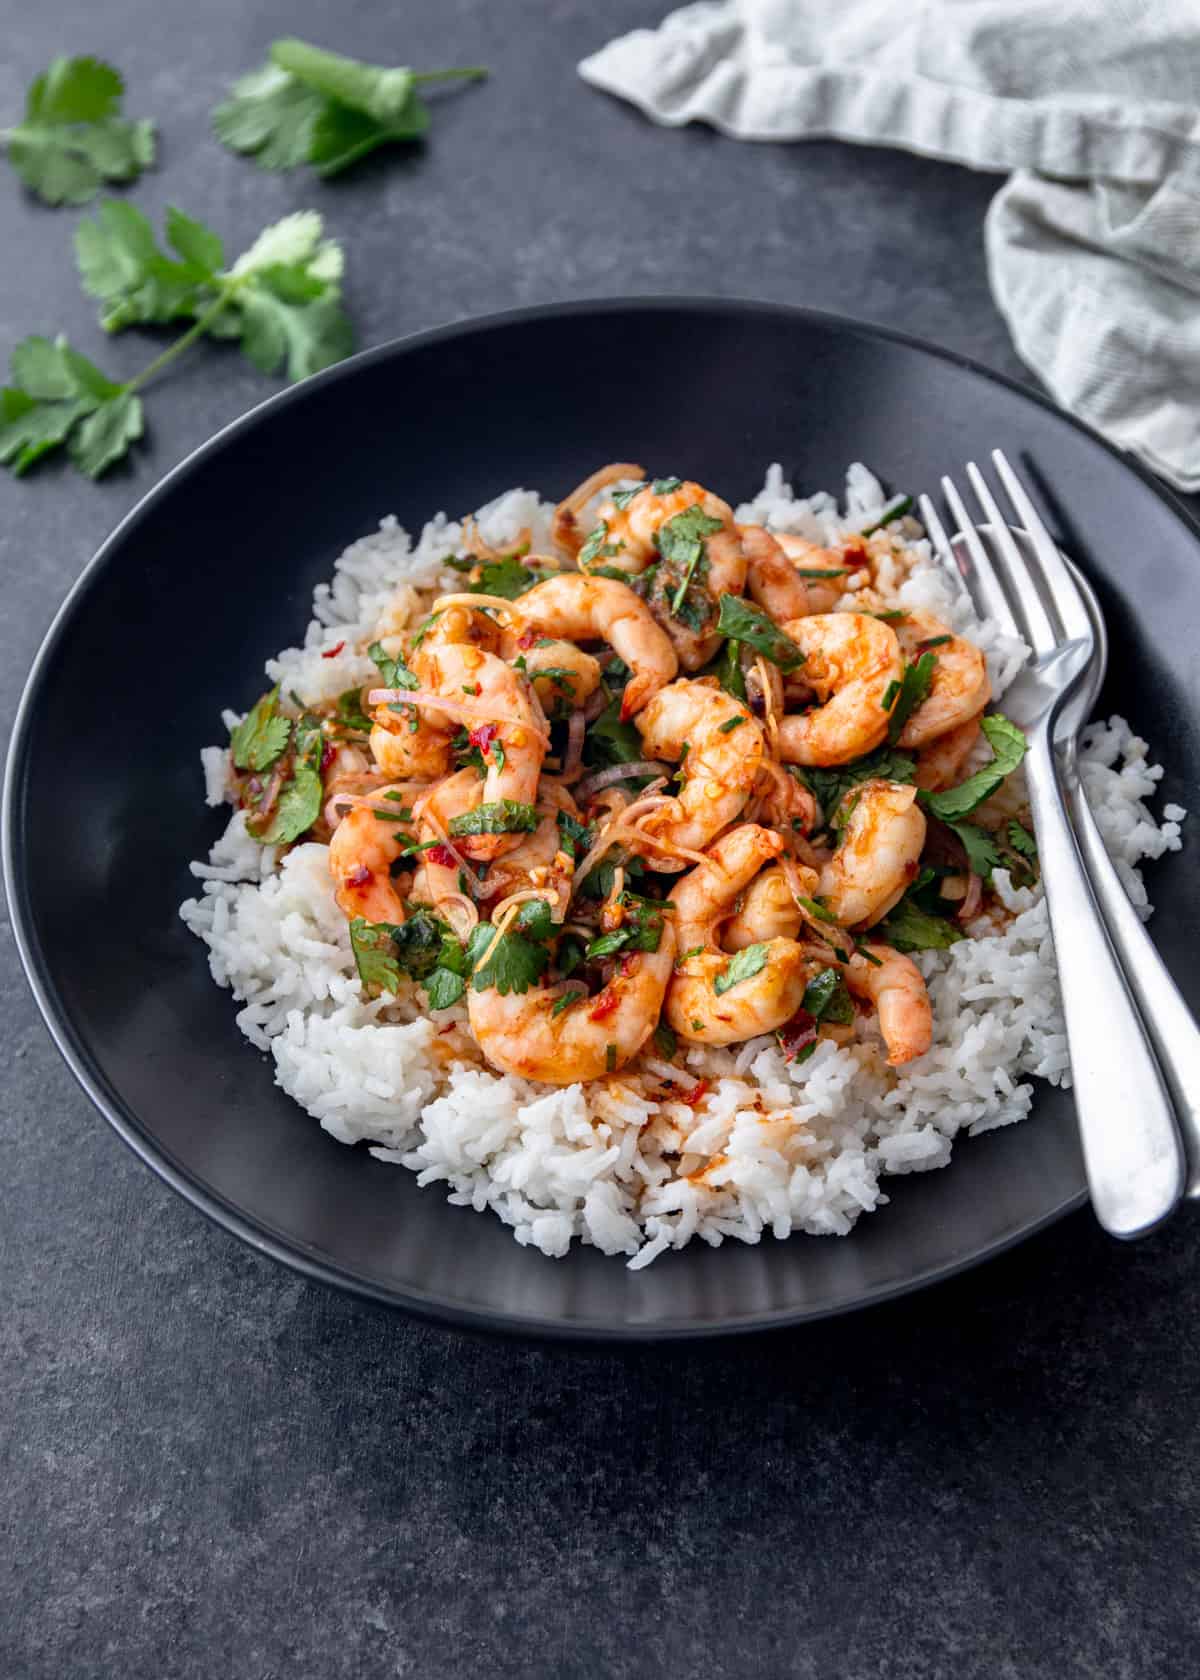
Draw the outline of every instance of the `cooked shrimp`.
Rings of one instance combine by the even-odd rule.
[[[463,602],[457,602],[440,611],[434,611],[419,634],[419,649],[431,650],[440,645],[470,645],[491,653],[500,652],[503,639],[503,628],[489,613]]]
[[[900,682],[903,664],[899,643],[893,629],[881,620],[858,613],[838,612],[791,620],[782,627],[805,654],[802,677],[822,703],[809,711],[784,717],[779,726],[779,756],[787,761],[813,766],[832,766],[850,762],[879,746],[887,736],[889,713],[882,702],[891,684]]]
[[[983,652],[972,643],[951,633],[947,626],[928,612],[906,608],[904,618],[896,623],[895,632],[905,657],[913,663],[927,650],[936,658],[929,695],[913,712],[899,735],[899,746],[908,749],[920,748],[973,718],[982,710],[992,695]]]
[[[488,721],[490,736],[483,751],[487,770],[481,802],[490,804],[505,800],[526,804],[534,803],[547,739],[544,714],[523,677],[498,656],[473,647],[455,643],[421,647],[413,663],[429,694],[458,707],[465,702],[468,712]],[[464,838],[463,849],[470,857],[490,860],[513,848],[515,836],[503,834],[483,834]]]
[[[871,926],[897,903],[918,872],[927,823],[913,787],[885,780],[870,780],[850,792],[843,803],[844,821],[838,846],[820,873],[820,897],[839,924],[849,927]]]
[[[733,959],[717,944],[717,927],[729,913],[739,892],[783,849],[782,837],[754,824],[742,824],[711,844],[704,861],[685,876],[671,889],[670,900],[676,907],[676,937],[682,955],[667,991],[665,1013],[672,1028],[688,1041],[718,1045],[736,1043],[771,1031],[793,1016],[803,1000],[807,979],[805,953],[792,937],[773,937],[755,942],[763,948],[764,962],[754,973],[719,991]]]
[[[553,907],[556,921],[562,919],[569,904],[575,863],[572,855],[563,848],[558,818],[560,810],[578,818],[579,810],[568,791],[544,779],[540,787],[538,802],[539,823],[535,832],[521,837],[518,845],[490,866],[477,895],[481,902],[497,903],[516,892],[534,890],[544,894]]]
[[[785,875],[779,864],[772,864],[762,870],[749,884],[741,895],[735,912],[725,924],[721,936],[721,943],[727,951],[738,951],[751,945],[776,938],[795,939],[802,925],[803,919]],[[817,877],[812,874],[812,892],[817,891]]]
[[[680,665],[686,671],[697,671],[719,652],[722,637],[715,631],[720,599],[725,595],[741,595],[745,587],[746,559],[736,529],[731,527],[711,533],[703,539],[708,568],[702,575],[698,572],[688,592],[690,596],[707,597],[704,621],[694,628],[676,615],[675,604],[683,579],[665,566],[659,568],[648,594],[651,610],[670,638]]]
[[[635,463],[611,463],[591,474],[557,505],[552,521],[552,533],[555,544],[574,557],[587,534],[580,517],[587,505],[602,491],[612,484],[624,480],[642,481],[645,476],[644,469]]]
[[[637,1054],[657,1024],[673,966],[677,939],[669,916],[664,916],[658,951],[632,953],[621,958],[611,979],[595,997],[580,991],[578,1001],[555,1012],[567,990],[562,984],[502,995],[496,989],[469,990],[467,999],[471,1031],[488,1061],[501,1072],[560,1086],[599,1078],[622,1067]]]
[[[329,843],[328,863],[338,906],[348,918],[362,917],[371,922],[401,924],[405,921],[405,909],[390,872],[409,836],[398,824],[382,819],[367,807],[355,807],[341,820]]]
[[[540,630],[548,636],[576,641],[606,641],[632,672],[622,700],[622,716],[629,719],[675,676],[679,664],[670,641],[638,594],[618,580],[567,572],[537,584],[515,603],[515,611],[525,627]]]
[[[474,766],[468,766],[438,783],[413,802],[413,818],[423,850],[420,855],[419,884],[413,893],[443,911],[465,900],[461,875],[464,863],[469,857],[467,838],[449,841],[449,828],[454,819],[477,808],[483,801],[485,785]],[[458,922],[458,915],[451,915],[452,921]]]
[[[520,641],[528,640],[527,636],[517,639],[517,651],[511,656],[532,683],[539,700],[548,716],[564,715],[581,708],[600,686],[601,668],[596,658],[568,640],[539,637],[526,649],[520,649]]]
[[[817,610],[813,605],[809,587],[798,575],[795,564],[788,557],[777,537],[763,526],[740,526],[739,531],[747,563],[746,588],[752,599],[779,623],[806,616]]]
[[[383,776],[389,780],[434,781],[448,773],[452,765],[451,741],[454,727],[444,717],[420,711],[415,705],[396,701],[373,707],[370,713],[373,723],[369,739],[370,750]]]
[[[956,786],[964,779],[971,756],[981,735],[980,719],[978,715],[937,737],[917,753],[915,778],[917,786],[928,791],[938,791]]]
[[[772,534],[780,548],[798,571],[837,572],[839,576],[823,578],[799,578],[807,594],[807,614],[822,614],[835,611],[847,587],[852,569],[845,564],[851,551],[861,553],[861,547],[849,543],[841,550],[827,548],[795,534],[777,532]]]
[[[932,1010],[924,980],[911,958],[880,942],[864,945],[850,960],[845,969],[846,982],[852,993],[874,1004],[888,1053],[888,1063],[893,1066],[902,1065],[926,1053],[932,1043]]]
[[[682,679],[661,690],[636,720],[647,759],[680,761],[684,781],[677,798],[645,820],[643,826],[665,844],[700,851],[741,813],[755,784],[765,751],[762,729],[742,703],[707,679]]]
[[[722,527],[736,535],[731,508],[725,502],[695,482],[686,481],[667,491],[656,492],[652,484],[645,484],[620,508],[610,499],[597,508],[597,525],[604,524],[604,543],[613,547],[617,553],[604,557],[623,568],[641,570],[658,558],[656,538],[661,527],[676,516],[698,506],[707,517],[718,519]]]

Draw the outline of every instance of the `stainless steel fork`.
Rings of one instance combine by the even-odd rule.
[[[961,563],[929,497],[921,498],[922,516],[939,551],[960,571],[979,613],[1030,644],[1033,657],[1004,695],[1004,710],[1028,735],[1026,770],[1048,910],[1056,950],[1081,1140],[1094,1210],[1102,1226],[1119,1237],[1136,1237],[1152,1229],[1176,1207],[1184,1190],[1185,1159],[1168,1088],[1101,916],[1067,814],[1056,755],[1056,729],[1067,705],[1083,684],[1099,650],[1087,610],[1054,543],[1030,544],[1023,554],[979,469],[971,462],[965,470],[986,520],[981,528],[971,519],[952,479],[943,477],[942,488],[965,552]],[[992,457],[1017,510],[1026,519],[1033,508],[1022,490],[1023,508],[1013,493],[1021,487],[999,451]]]

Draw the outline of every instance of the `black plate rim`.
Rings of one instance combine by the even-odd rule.
[[[467,1330],[572,1343],[615,1344],[703,1339],[780,1329],[859,1311],[950,1279],[1008,1250],[1088,1203],[1086,1188],[974,1253],[869,1291],[852,1302],[714,1318],[615,1325],[599,1320],[560,1320],[474,1307],[456,1298],[414,1288],[398,1289],[347,1269],[261,1221],[247,1216],[204,1184],[149,1135],[95,1065],[54,988],[34,930],[27,897],[20,821],[30,726],[59,645],[127,535],[196,467],[283,407],[309,395],[315,386],[354,377],[361,369],[408,352],[465,336],[546,319],[668,310],[696,314],[771,315],[908,347],[1008,390],[1046,410],[1102,448],[1118,466],[1140,478],[1199,542],[1200,525],[1180,499],[1138,462],[1040,392],[962,354],[904,331],[832,312],[737,296],[637,294],[531,305],[452,322],[387,341],[269,397],[226,425],[172,468],[124,516],[82,570],[47,629],[30,669],[15,716],[0,807],[0,861],[17,951],[44,1023],[75,1080],[119,1137],[147,1167],[201,1213],[257,1251],[295,1271],[358,1298]]]

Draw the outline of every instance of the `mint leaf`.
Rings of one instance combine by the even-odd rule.
[[[451,837],[535,832],[538,825],[538,815],[534,805],[505,799],[483,803],[474,809],[452,817],[448,825],[448,832]]]
[[[89,201],[104,182],[129,181],[155,161],[154,125],[147,121],[131,121],[121,117],[122,77],[114,67],[92,57],[58,58],[32,83],[27,94],[24,121],[7,132],[8,159],[25,184],[49,205],[80,204]]]

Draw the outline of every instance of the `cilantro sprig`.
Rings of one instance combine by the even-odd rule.
[[[923,792],[918,796],[926,809],[941,820],[952,823],[967,817],[996,791],[1004,780],[1017,769],[1023,759],[1027,746],[1026,735],[1000,712],[981,717],[981,726],[994,755],[992,760],[956,787],[935,793]]]
[[[101,302],[100,324],[107,332],[189,318],[193,325],[130,380],[118,383],[60,337],[31,336],[11,353],[9,384],[0,389],[0,462],[20,476],[45,455],[62,446],[78,470],[95,479],[125,455],[146,429],[140,391],[204,336],[238,339],[243,353],[261,371],[272,374],[283,362],[288,378],[297,381],[342,358],[352,347],[353,332],[340,304],[341,247],[322,238],[322,218],[314,212],[295,213],[268,227],[231,267],[225,268],[222,241],[212,230],[175,209],[167,211],[166,236],[174,256],[161,249],[147,218],[132,205],[109,199],[77,230],[76,251],[84,289]]]
[[[722,529],[722,520],[704,513],[702,506],[698,502],[662,524],[655,533],[654,543],[663,561],[680,580],[671,598],[671,612],[679,616],[690,586],[699,566],[707,559],[706,537]]]
[[[104,183],[128,182],[154,163],[155,154],[154,124],[147,120],[128,120],[122,115],[123,77],[112,65],[92,57],[58,57],[29,85],[22,122],[0,132],[0,143],[5,146],[10,163],[25,185],[48,205],[88,203]]]
[[[900,680],[889,684],[882,698],[883,710],[890,710],[887,737],[889,745],[895,745],[913,712],[922,704],[929,694],[938,657],[929,651],[921,654],[915,664],[905,664]]]
[[[282,170],[308,164],[322,177],[332,177],[383,145],[422,139],[430,126],[430,109],[418,90],[431,83],[480,79],[488,74],[481,66],[419,72],[405,67],[378,67],[330,52],[296,39],[281,39],[272,44],[267,64],[236,81],[229,97],[212,113],[216,136],[232,151],[253,156],[263,169]]]
[[[810,790],[820,805],[825,826],[838,828],[839,809],[851,788],[868,780],[881,779],[911,785],[916,773],[915,759],[905,753],[884,747],[859,759],[835,768],[792,767],[792,771]]]
[[[736,953],[723,971],[714,978],[713,985],[714,992],[719,996],[723,995],[736,985],[758,974],[766,965],[769,953],[768,943],[760,942],[744,948]]]
[[[508,799],[483,803],[450,819],[447,832],[453,837],[523,833],[533,833],[538,825],[538,814],[534,805]]]
[[[770,617],[751,603],[738,596],[722,595],[720,602],[717,630],[732,641],[744,643],[760,653],[786,673],[796,670],[805,662],[805,655],[798,645],[778,627]]]

